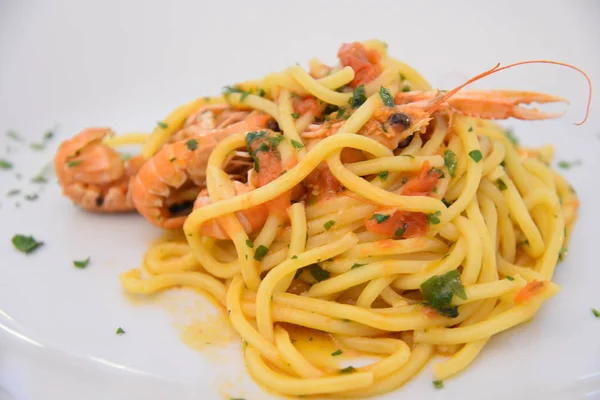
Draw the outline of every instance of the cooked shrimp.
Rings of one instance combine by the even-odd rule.
[[[77,205],[89,211],[106,212],[122,212],[134,210],[129,188],[130,182],[140,168],[143,163],[143,158],[136,156],[126,161],[122,159],[121,155],[112,148],[102,143],[102,139],[114,133],[108,128],[89,128],[61,144],[54,159],[54,167],[64,195],[70,198]]]
[[[184,139],[188,139],[199,135],[207,131],[215,129],[222,129],[228,126],[242,121],[247,118],[250,112],[237,109],[227,104],[218,104],[214,105],[205,105],[201,107],[187,118],[182,128],[170,137],[167,143],[173,143]]]
[[[534,109],[523,108],[520,104],[560,102],[567,101],[559,97],[531,92],[491,91],[479,92],[467,92],[453,95],[460,97],[455,102],[452,96],[435,103],[423,99],[438,93],[438,97],[432,97],[433,101],[440,99],[439,92],[409,92],[396,95],[396,102],[402,103],[391,107],[379,107],[357,133],[371,138],[393,150],[399,147],[405,147],[414,133],[424,133],[429,123],[433,119],[432,114],[437,111],[467,115],[483,119],[505,119],[511,117],[529,120],[555,118],[562,114],[540,112]],[[302,135],[306,138],[321,138],[329,136],[335,133],[344,125],[346,121],[337,121],[314,127]]]
[[[258,230],[263,226],[268,216],[269,212],[266,204],[260,204],[256,206],[245,210],[236,212],[235,214],[246,232],[248,234]],[[201,235],[207,236],[222,240],[229,239],[227,232],[220,226],[215,218],[202,224],[199,231]],[[200,192],[194,204],[194,210],[208,205],[212,203],[206,188]],[[251,190],[247,185],[237,181],[233,181],[236,195],[246,193]]]
[[[132,185],[132,196],[135,207],[145,218],[155,225],[167,229],[174,229],[182,226],[185,220],[186,215],[177,215],[184,210],[178,209],[174,213],[172,199],[177,197],[179,192],[187,190],[194,187],[200,189],[205,187],[206,167],[211,152],[218,143],[229,135],[263,128],[271,118],[267,114],[257,113],[252,113],[244,120],[230,125],[225,128],[205,131],[196,136],[163,146],[161,150],[144,164],[137,175]],[[225,170],[236,176],[241,176],[251,168],[253,162],[245,155],[238,157],[234,153],[231,158],[226,161]]]

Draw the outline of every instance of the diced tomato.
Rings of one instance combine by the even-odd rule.
[[[418,196],[426,196],[430,194],[432,190],[436,187],[437,181],[441,178],[443,173],[437,169],[431,169],[429,161],[425,161],[418,176],[411,178],[404,186],[401,195]]]
[[[257,139],[252,144],[251,148],[257,158],[259,170],[256,176],[256,183],[258,187],[264,186],[280,177],[284,170],[281,161],[276,152],[276,150],[272,149],[266,151],[260,150],[256,151],[264,143],[270,143],[265,139]],[[269,210],[286,219],[287,211],[291,204],[291,191],[287,191],[267,203]]]
[[[370,82],[381,74],[382,70],[380,63],[380,55],[376,50],[368,49],[362,44],[358,42],[346,43],[341,46],[338,52],[338,56],[343,66],[349,66],[355,71],[355,77],[349,86],[356,87]]]
[[[294,111],[302,115],[312,111],[313,116],[320,117],[322,113],[322,110],[317,99],[313,97],[307,97],[303,98],[297,97],[293,97],[292,102],[293,107]]]
[[[533,280],[524,287],[515,295],[514,300],[515,304],[520,304],[529,300],[540,292],[545,288],[547,282],[541,281]]]
[[[428,225],[427,217],[424,213],[416,212],[411,212],[396,210],[389,214],[389,210],[381,210],[374,213],[365,220],[365,225],[368,231],[378,234],[398,238],[406,238],[422,236],[428,231]],[[375,214],[391,215],[382,222],[377,222],[377,219],[373,218]],[[397,233],[402,235],[396,235]]]

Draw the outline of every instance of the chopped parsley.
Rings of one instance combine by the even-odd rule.
[[[0,169],[8,170],[13,168],[13,164],[11,162],[1,159],[0,160]]]
[[[172,162],[176,161],[176,157],[173,157],[168,161]]]
[[[343,351],[340,349],[336,350],[335,352],[331,353],[331,356],[337,356],[343,354]]]
[[[67,162],[67,166],[68,168],[72,168],[77,166],[81,164],[84,161],[82,160],[72,160]]]
[[[23,139],[17,132],[13,130],[10,130],[6,132],[6,136],[16,141],[23,141]]]
[[[37,151],[41,151],[41,150],[45,149],[45,144],[41,143],[32,143],[28,146],[32,149]]]
[[[356,369],[354,367],[350,366],[347,367],[342,369],[340,369],[340,373],[352,373],[356,371]]]
[[[320,282],[329,278],[330,276],[330,272],[322,268],[319,264],[313,264],[309,266],[309,271],[312,277],[318,282]]]
[[[32,178],[31,177],[31,182],[34,183],[46,183],[48,182],[47,178],[41,175],[37,175]]]
[[[439,211],[434,212],[436,213],[427,214],[427,219],[429,224],[434,225],[439,224],[440,222],[439,215],[442,213]]]
[[[375,214],[369,219],[374,219],[379,224],[383,223],[385,221],[390,218],[390,215],[380,214]]]
[[[248,97],[250,93],[246,91],[243,91],[242,93],[241,91],[240,102],[244,102],[247,97]]]
[[[500,178],[499,177],[496,181],[496,185],[497,185],[500,191],[504,191],[507,190],[507,186],[505,182]]]
[[[258,261],[262,261],[269,250],[269,248],[263,245],[259,245],[256,250],[255,252],[254,259]]]
[[[305,146],[301,143],[293,139],[292,138],[291,142],[294,148],[299,149],[304,147]]]
[[[408,227],[408,226],[406,223],[404,224],[396,230],[394,235],[397,237],[402,237],[405,233]]]
[[[410,92],[411,90],[410,86],[406,85],[404,87],[403,85],[402,92]]]
[[[168,128],[168,124],[162,121],[157,121],[157,126],[158,126],[163,129],[167,129]]]
[[[455,172],[457,165],[457,157],[455,153],[451,150],[447,149],[444,153],[444,162],[447,169],[451,177],[455,177]]]
[[[246,240],[246,244],[249,248],[253,248],[254,247],[254,243],[249,239]]]
[[[566,254],[568,250],[568,249],[563,247],[563,248],[560,249],[558,255],[558,261],[562,262],[563,261]]]
[[[472,151],[468,153],[472,160],[476,162],[477,164],[483,158],[482,154],[480,150],[472,150]]]
[[[10,189],[6,194],[8,197],[17,195],[21,193],[21,190],[19,189]]]
[[[188,150],[193,151],[197,149],[198,148],[198,144],[196,140],[194,139],[188,139],[190,140],[186,141],[186,145],[188,149]]]
[[[364,85],[361,85],[355,89],[349,102],[352,108],[357,108],[361,106],[367,99],[367,98]]]
[[[27,236],[19,234],[15,234],[11,240],[14,247],[18,250],[26,254],[30,254],[44,244],[44,242],[39,242],[32,236]]]
[[[336,119],[340,119],[344,118],[345,114],[347,110],[345,107],[341,107],[343,108],[339,108],[338,111],[336,115]],[[346,116],[346,120],[348,117],[350,116]]]
[[[297,259],[298,257],[299,256],[295,255],[290,258],[292,259]]]
[[[460,280],[460,276],[458,270],[453,270],[445,274],[433,276],[421,284],[420,288],[426,305],[435,310],[442,315],[449,317],[454,318],[458,315],[457,307],[450,307],[453,296],[456,295],[465,301],[467,298],[464,288]]]
[[[30,201],[34,201],[38,199],[39,198],[38,194],[34,193],[32,194],[28,194],[24,196],[25,200]]]
[[[383,104],[387,107],[394,107],[394,100],[391,94],[382,86],[381,85],[379,92],[379,94],[382,100]]]
[[[118,335],[122,335],[126,333],[120,326],[116,331],[117,336]]]
[[[515,279],[514,277],[510,276],[506,276],[506,279],[510,281],[514,281]]]
[[[368,264],[364,263],[365,264],[358,263],[354,263],[351,267],[350,269],[353,269],[361,267]]]
[[[442,380],[434,380],[432,383],[435,389],[442,389],[444,388],[444,384]]]
[[[89,263],[91,258],[89,257],[84,260],[78,260],[80,261],[74,260],[73,263],[74,267],[81,269],[83,269],[87,267]]]
[[[570,162],[562,160],[558,162],[558,167],[562,169],[569,169],[575,166],[577,166],[581,165],[581,160],[577,160]]]
[[[473,130],[472,126],[470,126],[468,130],[468,132],[472,132]]]
[[[505,138],[506,137],[513,145],[517,146],[519,144],[519,140],[517,136],[514,133],[512,129],[508,129],[504,131]]]
[[[600,311],[596,310],[598,309],[592,308],[591,310],[593,314],[596,318],[600,318]]]
[[[327,230],[329,230],[334,226],[336,222],[334,220],[330,220],[328,221],[324,224],[324,228]]]
[[[298,112],[294,112],[296,113],[292,113],[291,115],[294,119],[298,119],[300,117],[300,113]]]
[[[389,174],[389,172],[387,171],[383,171],[378,174],[378,175],[381,180],[384,181],[386,180]]]

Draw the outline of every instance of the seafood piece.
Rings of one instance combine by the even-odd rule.
[[[174,134],[168,139],[167,143],[173,143],[184,139],[188,139],[199,135],[207,131],[217,129],[222,129],[228,126],[242,121],[248,117],[251,112],[237,109],[227,104],[217,104],[215,105],[205,105],[201,107],[187,118],[182,128]]]
[[[399,103],[393,107],[379,107],[357,133],[371,138],[393,150],[399,147],[405,147],[413,134],[424,133],[431,120],[434,112],[455,113],[485,119],[505,119],[510,117],[529,120],[556,118],[563,114],[542,112],[535,109],[529,109],[519,106],[522,104],[560,102],[567,102],[563,98],[535,92],[501,91],[490,90],[472,92],[440,94],[440,92],[413,92],[399,93],[394,100]],[[327,123],[310,129],[302,134],[303,138],[311,139],[327,137],[335,133],[344,125],[345,121],[336,121],[330,124]]]
[[[103,212],[124,212],[134,210],[130,189],[130,183],[144,162],[139,155],[124,161],[120,154],[108,145],[101,143],[104,138],[114,134],[110,128],[90,128],[84,130],[72,138],[61,143],[54,160],[54,168],[64,195],[70,198],[74,204],[88,211]]]
[[[265,127],[271,117],[262,113],[252,113],[244,120],[230,125],[225,128],[205,131],[197,136],[166,145],[142,166],[132,185],[132,196],[135,207],[145,218],[156,226],[168,229],[181,228],[187,215],[179,215],[187,211],[179,207],[174,211],[173,199],[179,199],[178,193],[194,188],[201,189],[205,187],[206,169],[209,156],[216,145],[228,136],[232,134],[250,131]],[[225,163],[224,168],[227,173],[232,172],[235,177],[242,177],[252,166],[252,162],[245,153],[239,158],[235,152]]]
[[[267,219],[269,212],[268,208],[266,204],[258,204],[260,205],[234,213],[248,235],[249,234],[258,230],[262,227]],[[227,232],[220,226],[216,219],[212,219],[202,224],[199,234],[222,240],[229,239]],[[210,198],[206,189],[203,189],[198,196],[194,204],[194,210],[208,205],[212,203]],[[244,194],[251,190],[247,185],[237,181],[233,181],[236,195]]]

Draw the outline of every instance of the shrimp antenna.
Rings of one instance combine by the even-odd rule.
[[[573,65],[561,62],[546,60],[529,60],[515,63],[500,67],[500,63],[497,64],[492,68],[468,80],[464,83],[445,93],[440,97],[433,100],[428,108],[428,112],[433,112],[439,108],[442,103],[469,84],[488,76],[494,73],[520,65],[531,64],[550,64],[562,66],[572,69],[582,74],[586,79],[588,86],[588,96],[585,116],[581,122],[575,123],[575,125],[582,125],[587,121],[589,114],[591,105],[592,93],[592,83],[590,77],[581,69]]]

